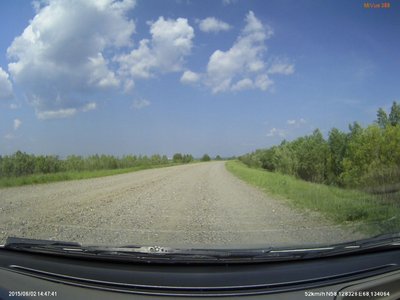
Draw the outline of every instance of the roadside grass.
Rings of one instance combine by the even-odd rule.
[[[344,189],[328,185],[312,183],[297,179],[293,177],[260,169],[250,168],[239,161],[227,161],[226,166],[227,170],[246,182],[261,189],[269,195],[274,196],[279,199],[284,199],[288,200],[289,204],[297,208],[320,212],[327,218],[339,224],[358,224],[360,230],[369,234],[379,234],[400,231],[400,193],[396,193],[391,196],[389,200],[381,196],[369,194],[356,190]],[[396,197],[398,201],[393,201]]]
[[[8,187],[19,186],[34,184],[41,184],[53,182],[75,180],[94,178],[134,172],[147,169],[160,168],[173,166],[180,165],[180,163],[168,163],[170,164],[152,165],[146,165],[138,166],[130,168],[112,169],[101,170],[85,171],[73,171],[61,172],[45,174],[35,174],[26,176],[16,177],[12,177],[0,178],[0,188],[4,188]]]

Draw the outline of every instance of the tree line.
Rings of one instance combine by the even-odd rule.
[[[176,164],[183,164],[192,162],[196,160],[191,154],[174,153],[172,160],[165,155],[156,154],[151,156],[141,155],[128,155],[120,157],[109,155],[91,155],[86,157],[77,155],[71,155],[63,159],[56,155],[34,155],[18,151],[11,155],[0,156],[0,178],[9,177],[17,177],[35,174],[45,174],[61,172],[76,171],[86,171],[105,170],[149,166],[163,165],[175,163]],[[211,161],[209,154],[205,154],[198,160],[203,161]],[[222,158],[217,154],[216,161]]]
[[[375,122],[364,128],[357,121],[349,125],[349,132],[344,132],[336,128],[330,130],[326,140],[317,128],[312,134],[301,137],[289,142],[285,140],[279,145],[266,149],[260,149],[248,154],[240,156],[239,160],[252,167],[259,167],[272,171],[290,175],[308,181],[344,187],[357,188],[373,192],[392,192],[400,190],[400,105],[394,102],[388,115],[381,107],[377,113],[377,118]]]
[[[156,154],[149,157],[145,156],[127,155],[120,158],[110,155],[92,155],[85,157],[77,155],[71,155],[64,159],[62,159],[58,156],[54,155],[38,155],[28,154],[24,152],[18,151],[11,155],[0,156],[0,177],[15,177],[36,174],[44,174],[69,171],[88,171],[109,169],[126,168],[141,166],[162,165],[170,163],[167,157]]]

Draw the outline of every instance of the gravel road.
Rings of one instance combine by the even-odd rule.
[[[316,213],[295,210],[282,200],[274,200],[255,188],[248,185],[235,177],[226,170],[223,162],[207,162],[148,170],[100,178],[0,189],[0,243],[4,243],[6,236],[15,236],[80,242],[84,244],[102,244],[123,245],[127,244],[190,247],[243,247],[267,245],[287,245],[329,243],[356,239],[361,237],[358,233],[332,224]]]

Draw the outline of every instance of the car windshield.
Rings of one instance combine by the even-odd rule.
[[[85,245],[123,246],[128,245],[210,249],[243,249],[332,245],[400,232],[400,92],[399,87],[400,51],[400,2],[396,1],[226,0],[52,0],[18,1],[7,0],[0,3],[0,245],[10,237],[75,242]]]

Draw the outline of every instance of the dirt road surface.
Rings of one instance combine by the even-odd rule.
[[[246,247],[328,243],[344,241],[360,238],[359,234],[327,222],[320,214],[295,210],[282,200],[275,200],[238,179],[226,170],[223,162],[207,162],[148,170],[100,178],[0,189],[0,243],[3,244],[7,236],[12,236],[80,242],[84,244],[139,245],[156,245],[182,247]]]

